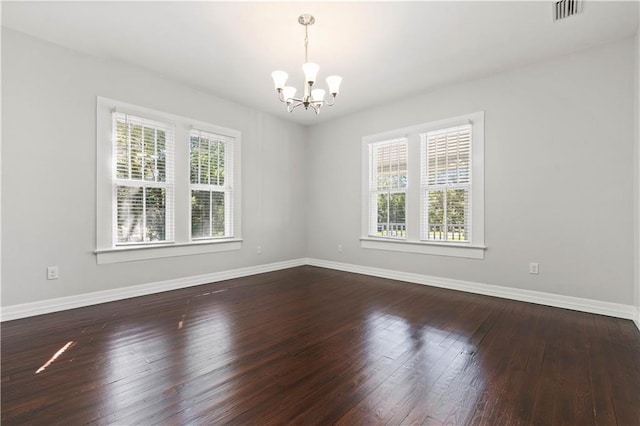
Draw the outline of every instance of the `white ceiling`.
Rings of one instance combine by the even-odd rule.
[[[638,2],[595,2],[586,0],[582,14],[557,22],[552,19],[552,1],[518,2],[169,2],[2,2],[2,25],[76,50],[137,65],[225,98],[304,124],[312,124],[445,84],[479,77],[502,70],[533,63],[633,35],[638,29]],[[270,74],[275,68],[289,72],[291,82],[301,90],[304,29],[296,20],[301,13],[312,13],[316,19],[315,25],[309,27],[309,59],[320,64],[319,80],[324,87],[324,77],[332,74],[344,76],[341,92],[334,108],[325,108],[319,116],[299,109],[289,114],[277,100]]]

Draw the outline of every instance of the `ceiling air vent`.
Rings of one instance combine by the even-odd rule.
[[[583,0],[561,0],[554,3],[554,21],[564,19],[582,12]]]

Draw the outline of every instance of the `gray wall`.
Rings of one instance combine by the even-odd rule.
[[[310,128],[307,154],[308,170],[308,257],[475,282],[627,304],[631,304],[634,296],[634,220],[633,216],[634,88],[635,38],[629,39],[546,62],[421,94]],[[485,232],[488,249],[484,260],[477,260],[360,249],[361,140],[363,136],[468,113],[485,110]],[[527,274],[530,261],[540,262],[540,276]],[[343,244],[343,253],[337,253],[337,244]]]
[[[634,193],[634,144],[639,145],[633,99],[638,97],[636,56],[639,46],[633,38],[551,61],[428,92],[306,129],[130,66],[88,57],[3,28],[2,49],[2,307],[19,304],[304,257],[321,259],[627,304],[640,297],[633,283],[639,253],[634,251],[634,199],[639,200],[638,187]],[[239,251],[97,266],[93,252],[95,245],[95,97],[99,95],[240,130],[243,138],[242,183],[243,250]],[[362,136],[481,110],[485,110],[486,243],[488,247],[485,261],[360,249],[361,140]],[[60,265],[61,279],[50,282],[45,279],[48,265]],[[541,263],[538,277],[527,273],[529,261]],[[263,255],[255,254],[256,245],[263,245]],[[336,245],[342,244],[345,250],[338,254]]]
[[[640,329],[640,27],[635,39],[636,48],[635,55],[635,99],[634,110],[635,128],[634,179],[635,186],[634,195],[634,221],[635,225],[634,258],[634,270],[635,296],[634,300],[637,311],[635,322]],[[640,16],[640,7],[638,12]]]
[[[6,306],[189,276],[298,258],[306,252],[305,161],[306,157],[305,128],[221,99],[136,68],[84,55],[2,28],[2,305]],[[104,265],[97,265],[95,256],[96,222],[95,124],[96,96],[102,96],[239,130],[242,134],[242,220],[244,244],[242,250],[238,251]],[[46,266],[59,265],[61,279],[46,281]],[[262,245],[263,255],[256,254],[256,245]]]

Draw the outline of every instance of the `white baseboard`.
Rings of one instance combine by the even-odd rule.
[[[206,274],[115,289],[4,307],[0,312],[0,321],[6,321],[71,309],[194,286],[300,266],[308,265],[426,285],[455,290],[551,306],[633,320],[640,330],[640,311],[634,306],[554,294],[492,285],[405,272],[323,260],[311,258],[302,258],[292,260]]]
[[[292,260],[230,270],[201,275],[144,284],[121,288],[28,303],[3,307],[0,313],[0,321],[6,321],[71,309],[109,302],[167,291],[247,276],[305,265],[307,259],[295,259]]]
[[[635,306],[555,294],[479,283],[398,271],[336,262],[317,259],[307,258],[305,262],[309,265],[397,280],[449,289],[538,304],[615,317],[634,320],[640,330],[640,318],[638,318],[638,311]]]

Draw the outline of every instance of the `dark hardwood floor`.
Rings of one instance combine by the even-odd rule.
[[[1,396],[2,424],[68,425],[85,424],[303,424],[552,425],[640,425],[640,334],[631,321],[405,283],[307,266],[15,321],[2,323]]]

